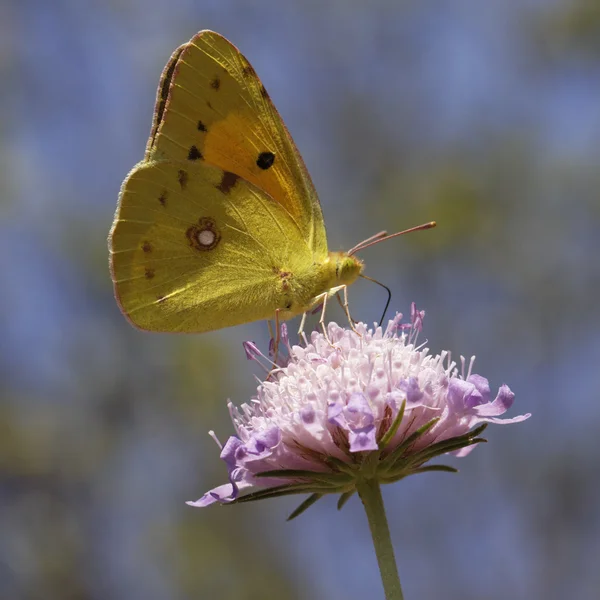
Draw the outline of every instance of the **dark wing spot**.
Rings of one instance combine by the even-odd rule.
[[[248,77],[256,77],[256,73],[253,67],[248,63],[243,67],[242,72],[243,76]]]
[[[154,278],[155,274],[155,273],[154,269],[146,267],[145,270],[145,277],[146,279],[150,279]]]
[[[266,170],[270,168],[273,164],[275,159],[275,155],[271,152],[261,152],[258,157],[256,163],[261,169]]]
[[[260,91],[261,95],[264,99],[268,99],[269,97],[269,95],[264,85],[261,85],[261,87]]]
[[[147,253],[152,252],[153,248],[150,242],[146,240],[146,241],[143,242],[141,247],[142,247],[143,252]]]
[[[200,120],[199,120],[197,125],[197,129],[202,132],[207,132],[207,129],[203,122]]]
[[[191,145],[188,155],[188,160],[193,160],[203,159],[203,155],[201,153],[195,145]]]
[[[154,116],[152,129],[150,137],[151,141],[148,148],[153,148],[158,129],[162,121],[171,84],[175,73],[175,69],[179,58],[184,49],[181,46],[172,56],[162,74],[159,84],[159,89],[157,102]]]
[[[168,195],[166,190],[163,190],[160,195],[158,199],[160,203],[163,207],[166,206],[167,199]]]
[[[233,173],[228,171],[224,171],[222,179],[218,186],[216,186],[218,190],[227,195],[234,186],[239,178],[239,176]]]
[[[161,80],[159,84],[159,96],[162,101],[166,101],[168,96],[168,92],[173,78],[177,62],[184,49],[183,47],[179,47],[175,52],[170,59],[161,77]]]
[[[218,91],[220,87],[221,83],[219,77],[216,77],[211,81],[210,86],[216,91]]]
[[[179,170],[178,173],[178,179],[180,186],[182,190],[185,190],[188,180],[188,174],[187,172],[183,170]]]
[[[206,104],[208,108],[212,110],[213,108],[211,103],[209,102],[211,101],[207,101]]]

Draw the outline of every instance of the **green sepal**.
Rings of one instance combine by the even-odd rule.
[[[280,470],[263,471],[255,474],[255,477],[277,478],[290,479],[303,479],[309,482],[316,482],[329,485],[340,486],[354,481],[354,478],[344,473],[325,473],[307,470],[280,469]]]
[[[411,474],[423,473],[428,472],[442,472],[457,473],[459,472],[457,468],[446,465],[428,465],[414,470]]]
[[[417,460],[424,462],[436,456],[450,452],[456,451],[474,444],[483,442],[487,443],[487,440],[483,438],[472,437],[468,434],[452,438],[450,438],[431,445],[409,458],[413,463]]]
[[[396,454],[396,451],[385,459],[382,471],[393,471],[399,467],[406,468],[410,468],[416,465],[420,465],[437,456],[450,452],[456,451],[471,445],[482,442],[488,442],[483,438],[479,438],[475,437],[485,429],[488,424],[483,424],[468,433],[441,441],[428,446],[421,451],[406,457],[402,456],[397,456],[391,463],[389,458]]]
[[[381,469],[385,471],[387,468],[392,468],[397,461],[402,458],[405,451],[420,437],[435,425],[440,420],[437,417],[426,423],[410,435],[381,462]]]
[[[344,473],[354,476],[359,466],[354,464],[349,464],[333,456],[329,456],[325,459],[325,463],[329,466],[336,469],[338,471]]]
[[[350,490],[346,492],[340,495],[340,496],[337,503],[337,510],[341,510],[346,503],[352,496],[356,491],[357,490]]]
[[[287,521],[291,521],[300,515],[304,512],[311,506],[317,502],[324,495],[316,493],[314,493],[305,500],[288,516]]]
[[[393,437],[396,433],[400,425],[404,415],[406,403],[406,399],[403,401],[399,412],[391,426],[382,438],[379,443],[379,449],[384,450],[387,446]]]
[[[318,484],[311,482],[304,482],[306,483],[286,484],[279,486],[261,489],[241,496],[225,504],[234,504],[254,501],[268,498],[284,496],[296,494],[313,493],[321,494],[342,493],[348,490],[348,486],[337,486]]]

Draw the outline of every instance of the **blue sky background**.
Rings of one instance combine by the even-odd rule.
[[[534,413],[525,424],[487,429],[489,442],[464,459],[443,461],[462,469],[459,475],[425,474],[383,490],[406,598],[596,598],[600,587],[600,484],[600,401],[600,13],[594,0],[458,0],[446,2],[316,2],[28,0],[0,5],[0,328],[0,598],[23,599],[351,598],[380,598],[381,590],[365,517],[356,498],[337,514],[333,498],[325,499],[292,524],[284,521],[300,499],[274,500],[231,508],[190,509],[184,503],[225,480],[226,472],[206,431],[213,428],[223,441],[231,432],[225,402],[245,402],[255,391],[252,365],[246,362],[240,342],[251,338],[266,348],[268,331],[262,322],[198,336],[155,335],[132,330],[117,309],[108,272],[106,240],[122,178],[143,156],[160,72],[173,50],[200,29],[214,29],[232,40],[253,63],[295,139],[320,194],[332,250],[346,248],[382,229],[397,230],[435,219],[439,228],[387,242],[363,252],[368,274],[392,287],[393,310],[408,311],[411,300],[426,310],[425,333],[432,351],[477,356],[476,368],[495,388],[507,382],[517,395],[511,414]],[[378,287],[359,282],[349,290],[354,315],[371,323],[378,318],[385,299]]]

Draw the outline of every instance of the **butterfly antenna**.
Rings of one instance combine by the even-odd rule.
[[[388,236],[387,231],[380,231],[380,232],[362,241],[354,247],[348,251],[348,254],[351,255],[363,247],[365,244],[380,240]]]
[[[384,240],[390,239],[411,232],[424,230],[436,227],[437,223],[434,221],[404,230],[403,231],[388,235],[386,231],[382,231],[361,242],[347,252],[348,255],[352,255],[368,247],[376,244]]]
[[[359,277],[370,281],[382,287],[386,290],[388,294],[388,298],[381,318],[379,324],[381,326],[385,317],[387,311],[391,301],[392,294],[390,288],[389,288],[380,282],[374,279],[360,273]]]

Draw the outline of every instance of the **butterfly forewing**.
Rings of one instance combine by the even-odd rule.
[[[317,259],[322,260],[327,254],[325,230],[318,198],[303,162],[287,130],[256,73],[245,57],[226,39],[212,31],[203,31],[176,51],[165,68],[158,91],[154,122],[146,154],[146,161],[166,160],[204,162],[240,176],[264,191],[285,210],[290,220],[294,222]]]

